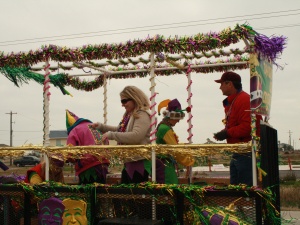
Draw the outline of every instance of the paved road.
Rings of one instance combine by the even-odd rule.
[[[198,175],[205,177],[229,177],[229,171],[211,171],[213,172],[205,171],[201,171],[197,173],[200,174]],[[280,173],[279,174],[280,178],[283,178],[289,174],[294,173],[297,179],[300,179],[300,170],[286,171],[288,170],[282,170],[278,172]]]
[[[220,170],[222,169],[216,169],[218,170],[209,172],[208,167],[206,168],[205,166],[205,168],[198,171],[193,170],[194,173],[198,174],[198,176],[205,177],[229,177],[229,169],[227,168]],[[288,166],[287,168],[283,168],[280,170],[279,171],[279,175],[281,179],[285,177],[289,174],[294,174],[298,180],[299,178],[300,180],[300,169],[298,168],[294,168],[292,171],[288,170]],[[18,167],[13,166],[8,170],[8,174],[12,174],[11,173],[16,171],[17,170],[24,170],[24,166],[20,168]],[[25,168],[28,169],[30,168],[30,166],[26,166]],[[285,169],[287,170],[282,170]],[[184,172],[183,174],[185,174]]]
[[[300,211],[281,211],[281,217],[286,220],[283,220],[282,223],[283,224],[300,225]]]
[[[283,178],[290,174],[295,174],[296,178],[299,179],[300,179],[300,170],[291,170],[293,171],[285,170],[280,170],[279,173],[280,178]]]

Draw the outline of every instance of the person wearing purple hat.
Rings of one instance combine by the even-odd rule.
[[[168,144],[175,145],[179,143],[178,137],[174,131],[173,128],[177,123],[185,117],[184,111],[190,112],[190,107],[185,108],[187,109],[182,110],[180,102],[176,99],[171,100],[167,99],[163,101],[158,105],[158,114],[160,115],[160,109],[164,107],[168,108],[162,113],[164,117],[157,127],[156,138],[156,144]],[[178,177],[176,172],[177,162],[185,166],[190,166],[194,164],[194,159],[188,156],[183,156],[178,154],[173,157],[169,155],[158,155],[156,162],[156,183],[173,184],[178,184]]]
[[[251,133],[251,121],[250,100],[250,96],[242,90],[241,76],[236,73],[229,71],[223,73],[220,80],[215,80],[215,82],[220,84],[220,90],[222,91],[223,95],[228,96],[223,100],[223,104],[225,113],[225,117],[222,121],[225,127],[221,131],[214,133],[214,138],[218,141],[222,141],[226,139],[229,144],[248,142],[252,140]],[[241,184],[247,184],[248,186],[252,186],[253,179],[252,178],[252,153],[242,154],[234,153],[231,160],[230,165],[230,184],[236,185]],[[256,123],[257,133],[256,135],[259,136],[260,132],[260,124],[261,116],[257,115]]]

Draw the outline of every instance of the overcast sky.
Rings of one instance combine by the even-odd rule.
[[[285,143],[289,143],[289,133],[291,137],[291,142],[296,149],[300,149],[300,87],[300,68],[299,46],[300,34],[300,0],[277,1],[254,1],[238,0],[216,1],[153,0],[149,1],[139,0],[100,1],[58,0],[47,1],[33,0],[0,1],[1,12],[0,17],[1,34],[0,39],[0,50],[6,53],[24,51],[35,50],[44,45],[52,44],[70,47],[78,47],[88,44],[94,44],[120,42],[162,34],[166,37],[178,35],[194,35],[198,33],[218,32],[228,27],[234,27],[236,23],[242,24],[246,22],[257,31],[268,36],[275,35],[288,37],[288,43],[278,63],[284,66],[284,71],[273,67],[273,91],[270,124],[278,130],[278,140]],[[18,88],[0,73],[1,96],[0,101],[0,144],[10,145],[10,112],[17,113],[12,115],[13,139],[13,146],[25,144],[43,144],[43,87],[33,81]],[[222,105],[223,96],[214,80],[220,77],[221,73],[201,74],[192,73],[193,133],[193,142],[196,144],[205,142],[207,138],[213,139],[213,133],[223,129],[221,121],[224,116]],[[50,109],[50,130],[65,130],[65,108],[80,116],[95,121],[103,122],[103,88],[90,92],[78,91],[69,86],[65,88],[75,97],[62,95],[59,89],[51,86]],[[108,87],[108,124],[117,125],[121,119],[124,111],[120,104],[119,93],[126,85],[136,85],[141,88],[150,96],[150,83],[149,78],[110,80]],[[156,77],[156,90],[159,94],[156,101],[177,98],[186,108],[187,91],[186,93],[187,80],[185,75],[176,75],[169,77]],[[187,124],[185,119],[174,128],[179,137],[181,142],[187,142]],[[237,71],[242,77],[243,89],[249,93],[249,70]]]

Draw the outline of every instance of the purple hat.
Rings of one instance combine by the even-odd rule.
[[[168,110],[169,112],[174,111],[176,111],[181,110],[181,106],[180,102],[176,99],[171,100],[168,104]]]
[[[189,107],[185,108],[187,109],[182,110],[180,102],[176,99],[171,100],[167,99],[163,101],[158,105],[158,113],[160,116],[160,112],[161,108],[165,107],[168,109],[164,111],[163,114],[165,117],[169,117],[171,119],[182,119],[185,117],[185,113],[183,111],[191,112],[191,108]]]
[[[240,75],[239,75],[236,73],[229,71],[228,71],[224,73],[223,74],[221,77],[221,79],[217,80],[214,81],[217,83],[221,83],[227,81],[232,81],[241,82],[241,78]]]

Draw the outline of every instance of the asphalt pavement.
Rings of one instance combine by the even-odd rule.
[[[192,169],[194,173],[197,173],[203,176],[204,177],[229,177],[229,167],[222,164],[216,164],[218,165],[213,165],[210,169],[208,166],[204,166],[194,167]],[[287,165],[279,165],[279,174],[280,178],[283,178],[289,174],[293,173],[297,179],[300,179],[300,166],[298,165],[293,165],[290,167]]]
[[[282,225],[287,224],[300,225],[300,211],[281,211],[281,217],[283,218],[282,223]]]

